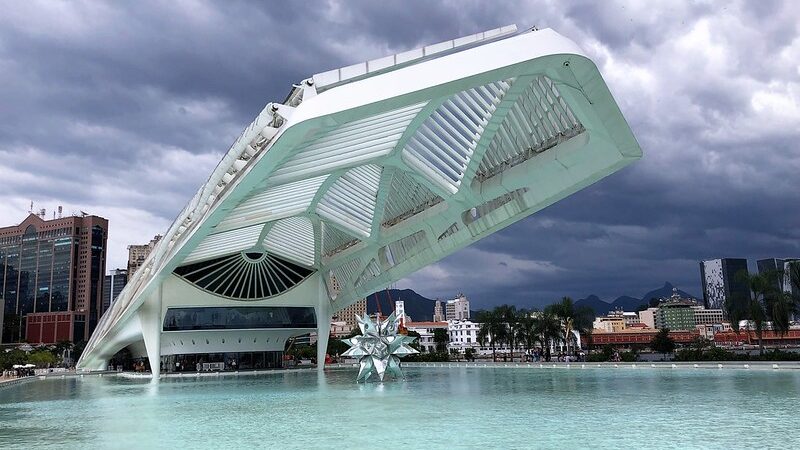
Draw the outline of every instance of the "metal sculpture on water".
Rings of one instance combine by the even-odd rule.
[[[400,326],[399,320],[393,312],[388,318],[382,321],[373,322],[367,315],[363,318],[356,315],[361,335],[342,340],[351,346],[342,356],[347,356],[359,358],[360,367],[356,382],[366,381],[375,373],[381,382],[387,373],[397,378],[402,378],[402,372],[400,366],[400,357],[419,352],[409,346],[416,338],[398,334]]]

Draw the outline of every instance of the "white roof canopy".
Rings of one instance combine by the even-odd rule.
[[[181,267],[212,261],[216,264],[244,264],[230,254],[265,252],[271,259],[249,270],[256,275],[238,277],[251,288],[231,286],[225,300],[245,301],[235,293],[254,292],[266,295],[272,291],[258,287],[257,273],[269,275],[274,268],[290,272],[302,268],[322,275],[334,311],[589,185],[638,159],[642,152],[594,64],[572,42],[549,29],[517,33],[514,25],[359,64],[318,74],[296,85],[284,104],[270,103],[244,130],[206,182],[175,221],[152,254],[104,316],[87,349],[109,336],[145,301],[148,292]]]

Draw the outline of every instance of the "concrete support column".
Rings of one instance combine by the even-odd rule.
[[[324,282],[320,281],[320,289],[319,302],[316,308],[318,341],[317,339],[317,367],[320,372],[324,369],[325,359],[330,334],[332,313],[331,303],[327,295],[327,291],[323,284]]]
[[[160,377],[160,359],[161,355],[160,350],[161,345],[160,340],[162,329],[162,320],[161,316],[162,300],[162,289],[160,285],[153,295],[152,301],[145,301],[137,312],[143,336],[145,347],[150,364],[152,376],[152,382],[157,383]]]

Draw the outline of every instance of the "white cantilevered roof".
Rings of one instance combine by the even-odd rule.
[[[213,173],[179,215],[151,255],[103,317],[88,346],[88,351],[142,304],[146,293],[179,268],[210,261],[222,267],[241,263],[230,255],[262,252],[272,256],[251,270],[253,274],[284,270],[291,281],[296,271],[321,273],[335,310],[585,187],[638,159],[642,153],[596,67],[573,42],[548,29],[519,32],[510,26],[311,76],[294,87],[284,103],[269,103],[233,144]],[[270,289],[261,288],[253,277],[231,275],[231,283],[249,283],[253,291],[269,297]],[[234,295],[249,288],[223,285],[226,300],[248,300]]]

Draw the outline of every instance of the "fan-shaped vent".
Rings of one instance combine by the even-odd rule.
[[[204,290],[214,294],[238,300],[251,300],[272,297],[290,289],[312,274],[313,270],[293,263],[271,254],[254,250],[250,250],[238,253],[175,268],[174,273],[187,281]]]

